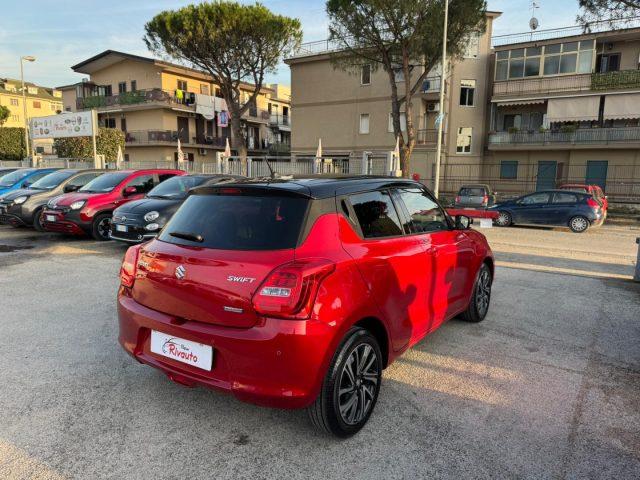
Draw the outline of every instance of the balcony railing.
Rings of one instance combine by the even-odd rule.
[[[440,75],[435,77],[427,77],[424,81],[421,88],[421,93],[425,94],[430,93],[439,93],[441,84],[441,79]]]
[[[184,135],[179,135],[178,131],[166,130],[141,130],[139,131],[128,131],[125,135],[125,142],[129,145],[142,145],[159,144],[176,145],[179,137],[182,145],[208,145],[218,147],[225,147],[227,137],[213,137],[205,135],[197,135],[191,139]]]
[[[596,73],[592,74],[591,85],[591,89],[596,91],[632,88],[640,88],[640,70],[624,70],[622,71],[618,71],[602,73]]]
[[[99,95],[81,98],[76,98],[76,105],[78,110],[90,109],[94,108],[117,107],[153,103],[174,106],[192,106],[189,93],[181,98],[176,97],[176,92],[159,89],[145,89],[121,93],[116,95],[106,96],[99,96]]]
[[[534,145],[538,146],[553,145],[605,145],[625,143],[640,143],[640,127],[626,127],[622,128],[608,128],[578,129],[574,131],[517,132],[513,133],[503,132],[493,133],[489,135],[489,146],[499,146],[503,147],[521,145]]]
[[[289,126],[291,125],[290,121],[290,117],[287,115],[271,114],[270,117],[270,124],[272,125],[285,126]]]
[[[416,140],[417,145],[422,146],[428,145],[432,146],[436,146],[437,142],[438,134],[438,129],[422,129],[417,131]],[[443,142],[446,137],[443,130]]]

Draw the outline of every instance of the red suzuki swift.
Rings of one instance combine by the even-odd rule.
[[[352,435],[366,423],[373,410],[379,394],[382,370],[404,351],[456,314],[471,322],[483,321],[489,308],[494,260],[484,235],[470,229],[468,217],[450,218],[427,189],[417,182],[400,179],[361,177],[319,177],[264,181],[257,180],[196,188],[154,241],[128,249],[122,265],[118,304],[121,346],[137,360],[162,370],[170,379],[183,385],[212,387],[233,393],[237,398],[262,405],[290,408],[308,408],[312,422],[318,427],[341,437]]]

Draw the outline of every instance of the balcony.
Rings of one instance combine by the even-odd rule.
[[[213,137],[202,135],[198,135],[190,139],[187,135],[179,135],[178,131],[166,130],[141,130],[137,131],[128,131],[125,135],[125,141],[127,146],[149,146],[162,145],[177,146],[178,138],[183,146],[207,146],[224,148],[226,144],[226,137]]]
[[[640,70],[625,70],[621,71],[617,71],[604,73],[596,73],[592,74],[591,85],[591,89],[595,91],[614,90],[633,88],[640,88]]]
[[[440,90],[441,84],[441,76],[436,76],[434,77],[427,77],[424,81],[421,88],[420,92],[423,94],[438,94]]]
[[[108,96],[103,96],[99,95],[80,98],[76,98],[76,106],[78,110],[95,109],[100,110],[116,108],[138,107],[144,105],[151,107],[155,106],[188,108],[195,110],[195,106],[187,97],[179,98],[175,95],[175,91],[170,91],[159,89],[145,89]]]
[[[431,147],[436,147],[437,143],[438,133],[438,129],[423,129],[417,130],[416,141],[416,146]],[[446,137],[443,130],[443,144]]]
[[[290,127],[291,125],[291,121],[289,116],[287,115],[271,114],[270,117],[270,125],[274,126],[283,127]]]
[[[640,144],[640,127],[625,127],[623,128],[608,128],[578,129],[574,131],[515,132],[517,133],[500,132],[489,134],[488,144],[489,150],[528,149],[535,147],[572,148],[609,148],[613,147],[624,148],[637,148]]]

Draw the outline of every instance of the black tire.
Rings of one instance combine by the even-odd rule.
[[[43,211],[43,208],[40,208],[34,212],[33,224],[32,224],[34,229],[39,232],[44,232],[45,230],[42,224],[41,219],[41,215]]]
[[[569,221],[568,225],[572,232],[577,233],[583,233],[587,231],[590,225],[589,221],[586,217],[582,216],[573,216]]]
[[[362,328],[354,327],[348,331],[333,357],[318,396],[314,403],[307,409],[311,421],[315,427],[327,433],[343,438],[354,435],[365,425],[374,409],[379,394],[383,364],[381,350],[375,337],[368,331]]]
[[[105,241],[110,240],[109,232],[111,223],[111,219],[112,215],[109,213],[103,213],[105,214],[100,214],[95,217],[92,224],[91,234],[94,239],[100,241]]]
[[[513,224],[512,219],[512,217],[508,212],[504,211],[498,211],[499,214],[494,223],[498,226],[501,227],[507,227],[512,225]]]
[[[466,311],[461,314],[461,318],[466,321],[474,323],[478,323],[484,320],[489,310],[491,296],[492,276],[491,270],[487,264],[483,263],[478,272],[474,285],[470,302]]]

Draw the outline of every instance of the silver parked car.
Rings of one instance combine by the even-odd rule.
[[[471,184],[467,185],[463,185],[456,196],[454,206],[457,208],[487,208],[493,206],[496,202],[496,192],[493,192],[489,185],[481,184]]]

